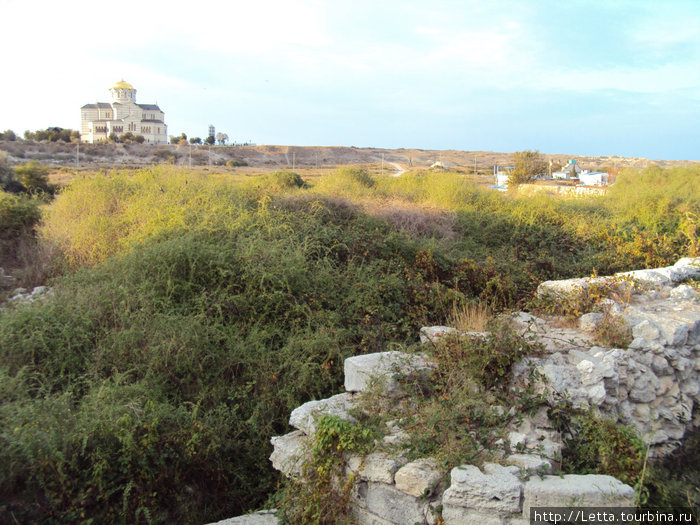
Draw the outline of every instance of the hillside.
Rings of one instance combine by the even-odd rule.
[[[108,167],[133,167],[149,165],[156,163],[167,163],[189,166],[195,166],[222,165],[232,159],[236,159],[255,169],[277,169],[285,167],[310,168],[333,168],[340,165],[385,163],[384,169],[388,172],[401,168],[427,167],[439,160],[447,167],[490,173],[494,165],[507,165],[512,163],[511,153],[502,152],[444,150],[362,148],[337,146],[297,146],[275,145],[245,146],[194,146],[121,144],[79,144],[53,143],[9,142],[1,141],[0,149],[8,152],[11,162],[21,162],[35,160],[60,166],[76,166],[76,160],[81,168]],[[574,158],[584,169],[625,168],[643,169],[653,163],[663,167],[700,165],[700,161],[676,160],[658,160],[617,156],[585,156],[566,153],[556,154],[544,153],[545,157],[556,163],[562,163]]]

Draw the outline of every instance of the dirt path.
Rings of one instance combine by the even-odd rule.
[[[395,162],[387,162],[391,165],[397,170],[396,172],[391,175],[398,178],[400,176],[408,170],[405,169],[399,164]]]

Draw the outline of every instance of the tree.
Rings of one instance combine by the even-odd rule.
[[[7,152],[0,150],[0,187],[4,187],[11,182],[14,181],[14,171],[10,165]]]
[[[214,145],[216,141],[215,137],[213,136],[209,136],[204,140],[205,144],[212,145]]]
[[[30,191],[49,191],[48,176],[49,168],[36,161],[31,161],[23,165],[15,168],[15,174],[21,183]]]
[[[12,130],[8,129],[1,133],[0,134],[0,140],[11,141],[16,141],[16,135]]]
[[[514,167],[508,180],[510,185],[517,185],[526,183],[531,181],[542,174],[546,173],[548,167],[547,163],[538,150],[527,150],[513,153]]]
[[[193,137],[189,139],[189,143],[192,144],[202,144],[202,139],[199,137]]]
[[[228,140],[229,139],[227,134],[220,132],[216,134],[216,138],[217,142],[221,145],[225,145]]]

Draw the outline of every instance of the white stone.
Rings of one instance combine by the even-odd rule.
[[[503,520],[499,515],[491,512],[481,511],[477,511],[458,506],[454,506],[449,504],[443,504],[443,510],[442,515],[445,525],[503,525]]]
[[[406,524],[423,523],[430,514],[428,503],[413,497],[398,490],[395,486],[382,483],[372,483],[362,482],[358,488],[358,496],[367,510],[381,518],[396,524]]]
[[[420,336],[420,342],[423,344],[430,342],[436,343],[441,337],[448,335],[452,335],[457,336],[461,333],[456,329],[452,327],[442,326],[432,326],[430,327],[422,327],[419,332]]]
[[[654,269],[645,269],[643,270],[638,270],[616,274],[625,277],[629,277],[640,283],[645,284],[659,286],[665,286],[673,283],[669,277],[658,272]]]
[[[311,460],[309,438],[302,432],[298,430],[282,436],[278,436],[272,437],[270,441],[273,447],[273,452],[269,458],[274,468],[289,477],[297,477],[302,475],[304,463]]]
[[[322,415],[334,415],[348,421],[355,422],[356,420],[348,414],[348,410],[354,407],[354,402],[350,393],[342,393],[323,400],[310,401],[293,410],[290,416],[289,424],[310,436],[314,435],[317,429],[317,419]]]
[[[389,484],[394,483],[394,476],[399,466],[399,462],[394,458],[385,453],[375,452],[364,457],[360,456],[353,456],[349,458],[346,464],[346,474],[353,474],[361,479],[365,481],[378,482]]]
[[[434,365],[428,362],[424,356],[411,354],[395,351],[390,351],[357,356],[346,359],[344,363],[345,380],[344,385],[347,392],[362,392],[377,382],[381,383],[381,387],[386,395],[390,396],[400,394],[401,388],[395,376],[400,375],[407,375],[411,373],[427,373],[434,370]]]
[[[484,510],[502,512],[519,512],[522,483],[508,468],[497,465],[487,474],[481,472],[476,466],[466,465],[451,469],[451,486],[443,493],[443,506],[451,506],[464,507],[477,510]]]
[[[552,468],[551,462],[549,460],[545,459],[538,455],[532,454],[511,454],[506,458],[506,462],[519,468],[526,471],[528,474],[545,473],[550,473]]]
[[[603,314],[594,312],[582,315],[579,319],[579,329],[588,332],[592,332],[596,330],[599,324],[603,319]]]
[[[670,295],[671,298],[680,301],[687,301],[696,299],[698,296],[698,292],[692,286],[686,285],[680,285],[671,290]]]
[[[421,497],[428,494],[433,491],[442,478],[442,475],[435,461],[431,459],[421,459],[407,464],[400,468],[395,475],[395,480],[396,488],[407,494],[417,497]]]
[[[652,322],[648,320],[643,320],[638,324],[632,327],[632,336],[635,338],[641,338],[647,341],[653,341],[657,340],[660,336],[660,332],[658,327]]]
[[[696,270],[700,275],[700,257],[685,257],[678,260],[674,265],[676,267],[688,267]]]
[[[599,383],[592,386],[587,389],[587,393],[591,404],[599,406],[605,401],[606,397],[606,392],[605,387],[603,383]]]
[[[210,523],[209,525],[276,525],[279,523],[279,519],[275,516],[276,510],[264,510],[245,515],[240,516],[219,521],[214,523]]]
[[[529,517],[531,507],[567,507],[572,506],[609,507],[634,506],[635,492],[633,488],[610,476],[604,475],[564,475],[563,477],[555,476],[534,477],[525,482],[523,494],[523,517]]]

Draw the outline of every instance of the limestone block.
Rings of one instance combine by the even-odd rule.
[[[452,327],[442,326],[432,326],[430,327],[421,327],[419,332],[420,336],[420,342],[423,344],[430,342],[436,343],[441,337],[447,335],[452,335],[457,336],[461,333],[456,329]]]
[[[685,257],[678,260],[674,265],[674,267],[687,267],[696,270],[698,273],[694,275],[700,274],[700,257]]]
[[[659,272],[655,269],[646,269],[642,270],[638,270],[616,274],[625,277],[629,277],[640,283],[655,286],[667,286],[673,283],[669,276]]]
[[[537,289],[537,296],[540,297],[548,295],[556,297],[557,296],[565,296],[579,291],[586,288],[591,284],[600,284],[604,283],[606,279],[602,276],[597,278],[576,278],[564,280],[546,281],[540,284]]]
[[[513,465],[524,471],[531,475],[538,473],[547,473],[551,472],[552,466],[550,461],[541,457],[541,456],[534,454],[512,454],[507,457],[506,461],[509,465]]]
[[[671,298],[678,301],[690,301],[698,298],[698,292],[692,287],[688,285],[680,285],[671,290],[670,295]]]
[[[406,524],[423,523],[431,514],[427,503],[405,493],[393,486],[382,483],[368,483],[364,482],[358,487],[357,496],[367,511],[391,523],[400,524]]]
[[[489,468],[489,474],[483,473],[476,466],[464,465],[451,470],[451,486],[443,493],[443,506],[462,507],[483,511],[511,513],[519,512],[522,484],[509,468],[498,465]]]
[[[662,376],[668,375],[673,373],[673,372],[666,358],[659,355],[655,355],[652,360],[652,369],[657,375]]]
[[[372,513],[363,507],[359,505],[353,505],[352,510],[353,515],[355,519],[358,524],[367,525],[396,525],[396,522],[387,520],[376,515]]]
[[[389,396],[393,396],[401,394],[401,389],[395,375],[407,375],[413,372],[426,374],[434,370],[434,365],[428,362],[424,356],[408,354],[396,351],[390,351],[356,356],[346,359],[344,363],[345,378],[344,383],[345,389],[349,392],[360,392],[365,390],[376,381],[381,382],[384,393]]]
[[[348,421],[355,422],[356,420],[348,414],[349,410],[354,407],[354,401],[351,394],[347,393],[342,393],[323,400],[310,401],[293,410],[290,416],[289,424],[310,436],[314,435],[317,429],[316,420],[322,415],[334,415]]]
[[[592,386],[587,389],[587,395],[589,400],[592,405],[598,406],[602,405],[605,401],[607,396],[605,387],[603,383],[599,383]]]
[[[659,379],[658,384],[656,391],[656,396],[662,396],[666,394],[666,393],[670,391],[675,381],[673,376],[664,376]]]
[[[448,504],[443,504],[443,510],[442,515],[445,525],[503,525],[503,519],[497,514],[490,512],[482,511],[478,511]]]
[[[686,380],[682,382],[680,386],[680,390],[682,393],[694,398],[697,397],[700,392],[700,383],[696,378],[692,378]]]
[[[368,455],[364,457],[360,456],[353,456],[349,458],[346,464],[346,474],[352,474],[364,481],[379,482],[389,484],[394,483],[394,475],[399,467],[399,462],[385,453],[377,452]]]
[[[508,435],[508,439],[511,448],[523,447],[527,444],[527,440],[528,436],[526,434],[518,432],[510,432]]]
[[[632,327],[632,336],[635,338],[641,338],[647,341],[653,341],[657,340],[660,336],[660,332],[658,326],[651,321],[646,319]]]
[[[578,506],[601,507],[619,507],[634,506],[635,493],[633,488],[610,476],[604,475],[564,475],[563,477],[555,476],[534,477],[525,482],[523,494],[523,517],[529,517],[531,507],[557,507]]]
[[[407,464],[400,468],[395,475],[395,480],[396,488],[405,493],[415,497],[420,497],[427,494],[432,491],[442,478],[442,475],[436,462],[430,459],[421,459]]]
[[[603,314],[595,312],[597,313],[589,313],[582,315],[579,319],[579,329],[586,332],[592,332],[596,330],[599,324],[603,319]]]
[[[304,463],[311,460],[309,438],[301,431],[297,430],[282,436],[276,436],[271,438],[271,443],[273,447],[273,452],[269,458],[274,468],[289,477],[296,477],[301,475]]]
[[[661,317],[657,323],[661,334],[662,340],[665,344],[673,346],[680,346],[686,343],[691,327],[687,322],[677,319],[672,319],[668,317]]]
[[[654,374],[649,371],[645,372],[635,381],[634,386],[629,395],[630,399],[637,402],[648,403],[652,401],[656,398],[656,390],[658,386],[658,379]]]
[[[280,522],[275,515],[277,511],[275,510],[264,510],[249,514],[223,520],[213,523],[208,524],[210,525],[276,525]]]

